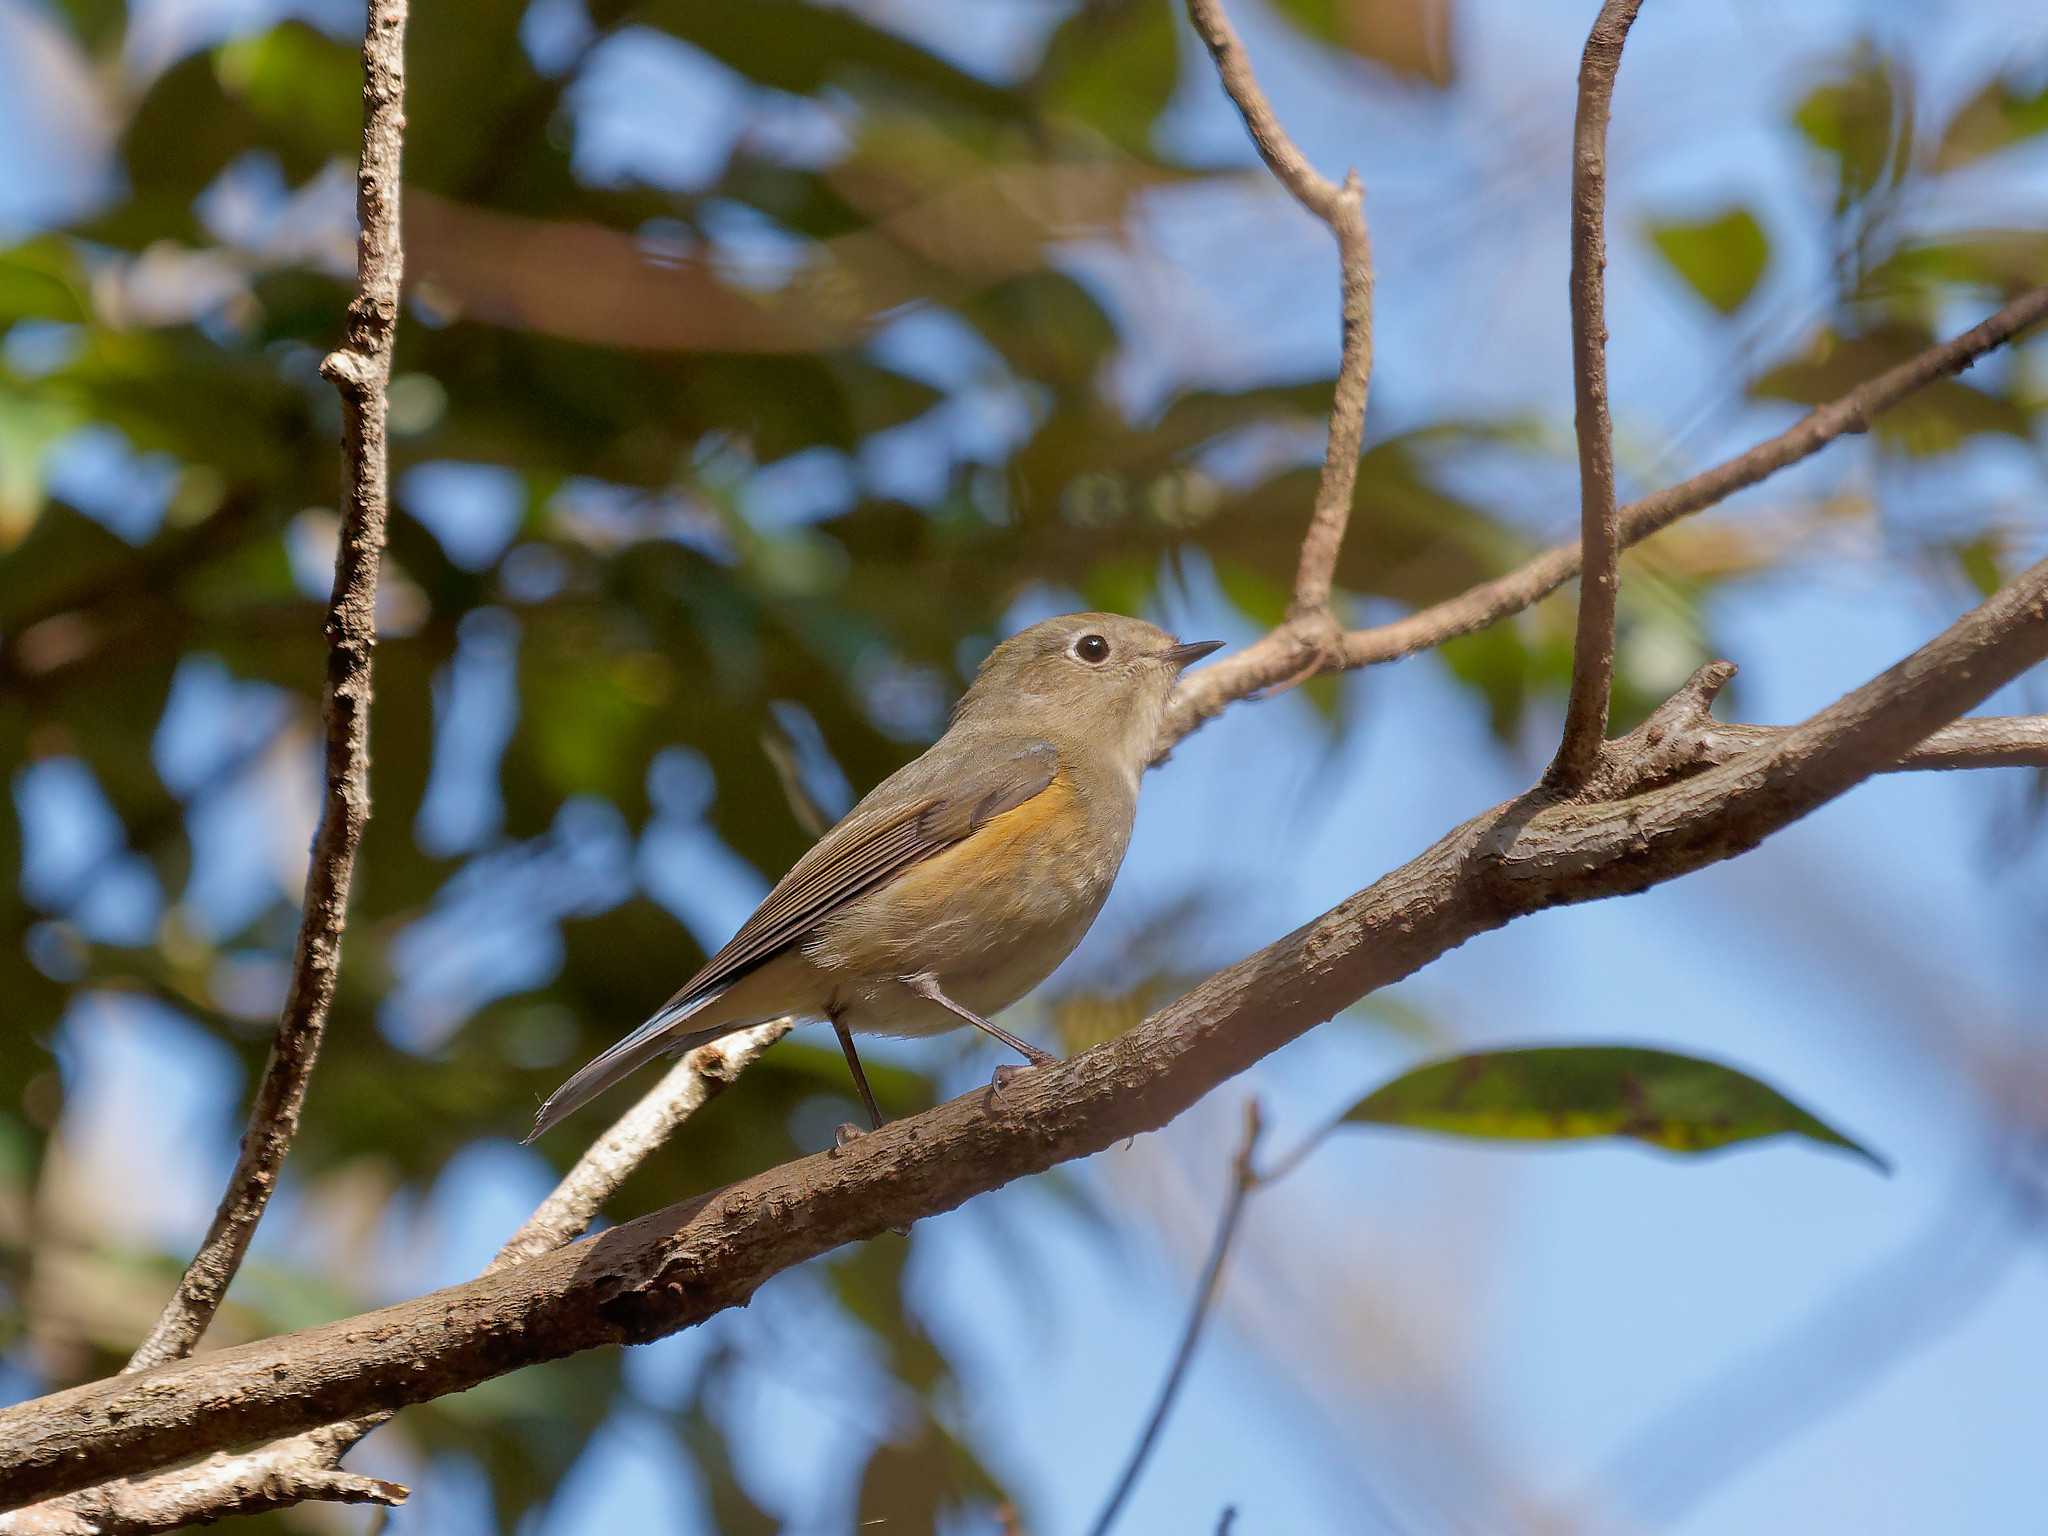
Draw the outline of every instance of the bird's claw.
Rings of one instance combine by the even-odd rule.
[[[999,1105],[1004,1102],[1004,1090],[1014,1079],[1041,1063],[1034,1062],[1026,1064],[1005,1063],[995,1068],[990,1079],[989,1096]]]

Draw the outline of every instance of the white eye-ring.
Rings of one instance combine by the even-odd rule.
[[[1075,639],[1070,652],[1078,659],[1090,665],[1099,665],[1107,660],[1112,652],[1109,643],[1102,635],[1090,632]]]

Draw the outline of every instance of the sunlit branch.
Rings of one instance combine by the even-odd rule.
[[[346,1472],[339,1461],[364,1437],[387,1421],[395,1409],[325,1425],[250,1449],[227,1451],[161,1473],[119,1479],[0,1515],[0,1536],[147,1536],[230,1514],[254,1513],[313,1501],[404,1503],[410,1492],[402,1485]],[[484,1273],[493,1274],[580,1237],[627,1177],[671,1138],[681,1125],[791,1029],[790,1021],[777,1019],[689,1052],[581,1155],[535,1212],[505,1244]]]
[[[327,1422],[426,1401],[533,1363],[604,1345],[658,1338],[742,1304],[770,1277],[835,1248],[952,1208],[976,1195],[1162,1125],[1219,1084],[1370,992],[1407,976],[1469,938],[1541,909],[1639,891],[1741,853],[1885,767],[2048,655],[2048,562],[2040,563],[1886,672],[1739,759],[1670,782],[1656,742],[1634,732],[1603,753],[1602,778],[1579,803],[1528,793],[1477,816],[1331,911],[1209,979],[1115,1040],[1008,1082],[998,1102],[984,1089],[883,1127],[844,1148],[799,1160],[491,1275],[354,1318],[79,1387],[0,1411],[0,1489],[17,1503]],[[1698,716],[1721,669],[1705,669],[1661,724]],[[1634,751],[1643,754],[1642,784],[1627,768]]]
[[[399,309],[402,256],[399,235],[400,170],[403,130],[403,45],[407,0],[371,0],[364,25],[363,147],[358,179],[358,292],[348,308],[344,346],[326,358],[321,371],[342,395],[344,506],[325,630],[329,645],[325,708],[325,794],[311,853],[287,999],[230,1179],[205,1238],[162,1314],[125,1369],[135,1372],[187,1354],[205,1333],[248,1249],[294,1137],[335,992],[353,863],[370,812],[369,739],[377,582],[387,514],[386,392]]]
[[[1398,660],[1484,628],[1533,605],[1580,572],[1580,549],[1577,541],[1552,548],[1509,573],[1390,623],[1349,631],[1340,638],[1336,658],[1321,655],[1288,625],[1191,673],[1182,684],[1162,732],[1156,759],[1231,704],[1315,671],[1356,668]],[[1816,454],[1842,436],[1865,431],[1877,418],[1929,385],[1959,373],[2048,318],[2048,285],[2017,297],[1972,328],[1877,375],[1834,400],[1813,409],[1792,426],[1725,461],[1620,510],[1620,538],[1626,547]]]
[[[1605,273],[1606,145],[1613,90],[1626,37],[1643,0],[1606,0],[1588,37],[1580,70],[1572,168],[1570,288],[1576,433],[1580,476],[1582,569],[1572,675],[1562,739],[1547,780],[1566,792],[1581,788],[1597,766],[1606,735],[1615,657],[1620,541],[1606,366]]]
[[[1339,249],[1342,298],[1342,348],[1323,467],[1319,479],[1309,527],[1301,545],[1288,622],[1311,641],[1326,641],[1338,628],[1329,611],[1334,572],[1352,509],[1372,364],[1373,271],[1370,237],[1363,211],[1363,191],[1355,171],[1337,185],[1319,174],[1287,134],[1256,79],[1244,47],[1219,0],[1187,0],[1191,22],[1212,56],[1222,87],[1237,108],[1263,161],[1296,201],[1330,227]]]

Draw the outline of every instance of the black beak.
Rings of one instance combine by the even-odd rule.
[[[1222,648],[1225,642],[1212,640],[1195,642],[1177,643],[1160,653],[1161,658],[1177,672]]]

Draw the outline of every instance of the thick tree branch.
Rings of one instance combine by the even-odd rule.
[[[1487,627],[1540,601],[1580,572],[1580,546],[1577,541],[1552,548],[1509,573],[1393,622],[1343,633],[1332,657],[1296,626],[1287,623],[1251,645],[1191,673],[1181,685],[1161,738],[1156,760],[1230,704],[1317,671],[1356,668],[1398,660]],[[1810,457],[1844,435],[1862,432],[1878,417],[1932,383],[1957,374],[2048,318],[2048,285],[2014,299],[1974,327],[1899,364],[1803,416],[1796,424],[1734,457],[1620,510],[1620,542],[1630,545]]]
[[[1583,785],[1598,764],[1607,729],[1614,662],[1621,540],[1616,495],[1606,368],[1605,271],[1606,142],[1613,90],[1625,40],[1643,0],[1605,0],[1585,45],[1579,80],[1572,169],[1570,282],[1576,434],[1580,473],[1582,570],[1572,677],[1562,739],[1548,781],[1567,792]]]
[[[358,294],[348,308],[345,346],[325,359],[321,373],[337,386],[343,401],[344,510],[326,626],[329,654],[325,701],[325,794],[311,855],[288,995],[233,1172],[204,1240],[160,1318],[126,1366],[135,1372],[187,1354],[204,1333],[229,1287],[270,1198],[297,1126],[335,991],[354,856],[370,813],[368,742],[377,581],[387,513],[386,401],[402,265],[398,226],[403,114],[402,56],[406,0],[370,0],[364,36],[364,135],[358,186]]]
[[[339,1471],[348,1446],[399,1407],[598,1343],[656,1337],[743,1301],[762,1280],[794,1263],[1164,1122],[1211,1087],[1369,990],[1408,973],[1467,938],[1541,907],[1638,889],[1740,851],[1874,770],[2044,762],[2048,720],[1947,721],[2043,654],[2048,578],[2039,567],[1918,654],[1801,727],[1723,726],[1707,710],[1731,668],[1709,667],[1635,733],[1597,748],[1576,806],[1541,789],[1479,817],[1331,913],[1219,975],[1113,1044],[1013,1083],[998,1106],[975,1094],[854,1144],[654,1215],[573,1250],[530,1259],[582,1231],[625,1173],[744,1062],[726,1062],[699,1080],[674,1073],[591,1150],[480,1280],[381,1312],[0,1411],[0,1508],[62,1489],[85,1488],[0,1518],[0,1530],[142,1531],[312,1499],[402,1500],[405,1490]],[[1266,164],[1336,234],[1343,262],[1345,341],[1328,448],[1288,621],[1254,647],[1191,678],[1162,737],[1160,753],[1233,700],[1323,670],[1405,656],[1529,605],[1579,571],[1578,544],[1395,624],[1339,635],[1329,611],[1330,580],[1350,509],[1370,366],[1370,254],[1355,176],[1338,188],[1316,174],[1282,132],[1215,0],[1188,5]],[[382,394],[397,311],[395,201],[403,8],[377,0],[367,31],[362,293],[350,311],[349,344],[323,366],[343,394],[352,444],[375,445],[373,479],[352,455],[350,518],[376,510],[366,586],[337,574],[329,723],[356,699],[341,690],[344,594],[359,598],[360,708],[368,709],[369,618],[382,513]],[[2048,314],[2048,288],[2018,299],[1972,331],[1889,371],[1738,458],[1613,515],[1611,450],[1606,464],[1609,553],[1806,456],[1933,380],[1956,371]],[[302,1063],[261,1192],[191,1337],[198,1338],[234,1271],[295,1126],[311,1050]],[[389,286],[371,283],[374,219],[390,238],[377,249]],[[372,181],[379,150],[388,151],[391,177]],[[334,906],[337,948],[347,862]]]
[[[1219,0],[1187,0],[1191,22],[1213,58],[1221,84],[1238,111],[1262,160],[1297,201],[1330,228],[1339,248],[1342,295],[1342,348],[1323,467],[1318,483],[1309,529],[1302,543],[1289,616],[1290,624],[1327,642],[1338,630],[1330,611],[1333,576],[1352,510],[1372,363],[1372,255],[1361,186],[1354,170],[1338,186],[1320,175],[1287,135],[1256,79],[1245,50]]]
[[[1542,908],[1634,892],[1740,853],[1906,753],[2048,653],[2048,562],[2040,563],[1901,663],[1752,753],[1669,783],[1656,763],[1640,789],[1620,758],[1641,744],[1635,734],[1606,748],[1605,800],[1566,804],[1539,789],[1482,814],[1328,913],[1210,979],[1118,1039],[1057,1065],[1020,1072],[997,1099],[980,1091],[884,1127],[847,1147],[800,1160],[473,1282],[350,1319],[67,1391],[0,1411],[0,1498],[14,1504],[206,1453],[455,1392],[519,1367],[601,1345],[655,1339],[746,1301],[767,1278],[838,1246],[950,1209],[975,1195],[1162,1125],[1209,1090],[1372,990],[1406,976],[1467,939]]]
[[[339,1462],[360,1440],[393,1416],[385,1410],[245,1449],[218,1452],[197,1462],[137,1477],[120,1478],[0,1515],[0,1536],[63,1536],[90,1531],[96,1536],[147,1536],[228,1515],[259,1512],[311,1501],[403,1503],[409,1495],[405,1486],[344,1472]],[[583,1233],[618,1187],[687,1120],[792,1028],[786,1018],[755,1027],[688,1053],[583,1154],[483,1272],[488,1276],[572,1241]]]

